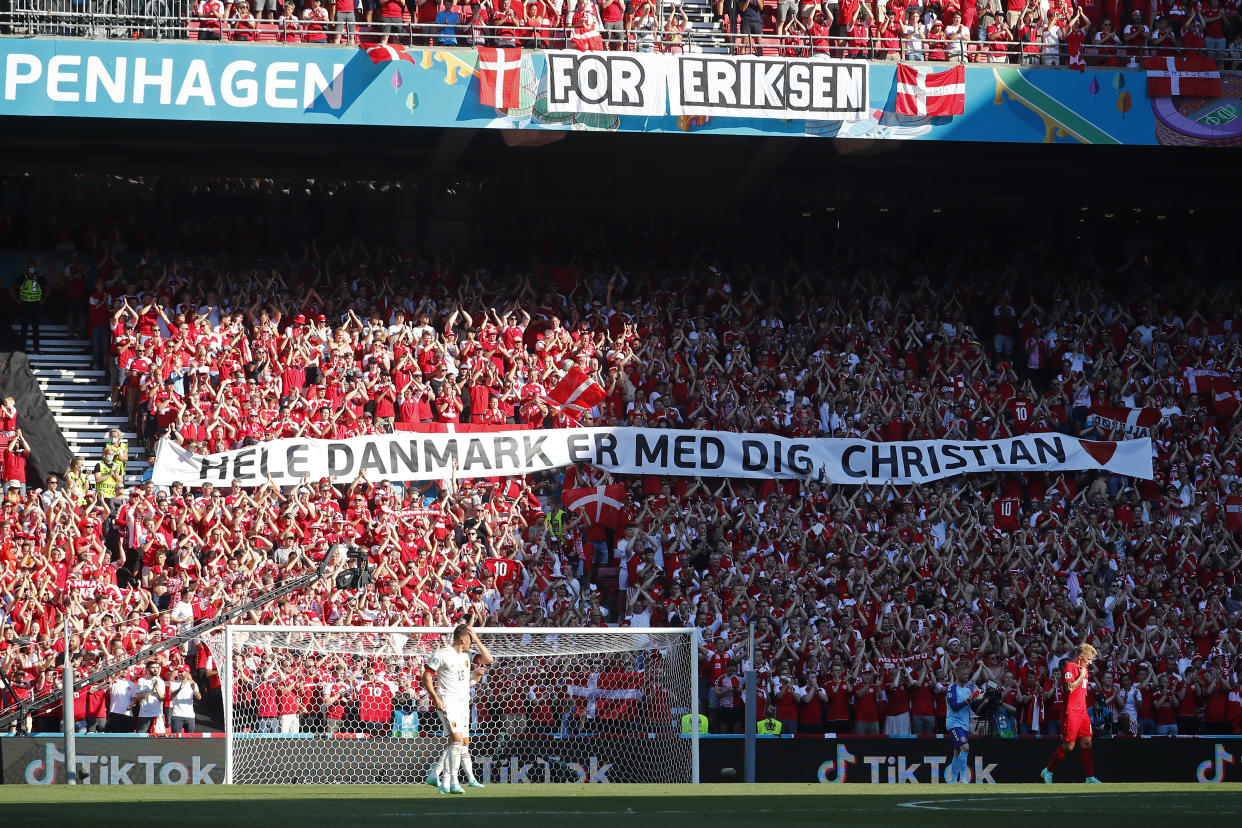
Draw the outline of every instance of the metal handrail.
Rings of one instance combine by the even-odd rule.
[[[193,16],[191,0],[38,0],[15,0],[19,8],[0,13],[0,36],[111,39],[194,40],[221,27],[223,40],[231,42],[295,42],[300,44],[353,46],[389,36],[389,42],[413,46],[470,47],[480,45],[515,45],[528,49],[573,48],[573,29],[564,25],[540,26],[458,23],[447,36],[442,24],[409,22],[317,22],[298,19],[292,27],[279,20],[248,20],[233,16],[218,23]],[[766,30],[756,46],[750,37],[733,31],[690,27],[678,32],[628,29],[601,33],[606,44],[615,36],[615,45],[624,51],[758,53],[771,56],[853,58],[876,61],[897,60],[938,63],[1024,63],[1052,68],[1069,66],[1066,44],[1020,41],[943,40],[837,36],[813,37],[804,33],[781,35]],[[1212,54],[1201,48],[1085,44],[1081,52],[1087,66],[1137,68],[1145,56],[1210,56],[1225,69],[1242,68],[1242,54]],[[33,1],[58,8],[32,8]],[[175,14],[160,14],[160,10],[177,9]]]

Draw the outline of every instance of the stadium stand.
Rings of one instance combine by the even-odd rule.
[[[1208,0],[1157,3],[1035,2],[991,0],[914,3],[907,0],[822,2],[808,0],[686,0],[666,3],[529,0],[363,4],[350,0],[297,0],[273,10],[274,1],[169,0],[140,9],[104,4],[87,14],[58,0],[25,0],[0,14],[0,23],[15,34],[150,39],[206,39],[247,42],[422,45],[602,49],[679,53],[684,50],[792,56],[826,56],[881,60],[978,62],[1071,66],[1140,67],[1143,57],[1211,57],[1227,70],[1242,64],[1242,22],[1235,4]],[[391,39],[382,31],[399,19]]]
[[[1065,702],[1055,670],[1078,640],[1095,644],[1106,674],[1098,695],[1119,733],[1242,732],[1238,669],[1242,511],[1242,306],[1226,283],[1163,278],[1163,265],[1109,251],[1072,264],[1058,251],[1006,235],[925,268],[887,251],[881,236],[835,252],[830,264],[787,261],[767,271],[711,255],[663,256],[677,241],[654,239],[642,263],[597,243],[588,262],[554,254],[547,236],[534,239],[534,267],[482,268],[343,237],[267,249],[245,211],[179,227],[187,251],[237,238],[231,257],[157,251],[144,226],[68,227],[65,249],[34,254],[48,272],[63,270],[74,248],[92,265],[91,326],[108,328],[97,361],[135,435],[129,456],[109,440],[93,463],[76,464],[53,481],[24,480],[17,414],[0,407],[6,491],[0,525],[0,671],[18,699],[56,685],[64,619],[77,629],[82,668],[119,657],[315,565],[338,540],[368,548],[378,584],[360,599],[324,583],[247,619],[262,624],[445,625],[465,616],[497,626],[691,625],[699,628],[711,729],[734,729],[748,624],[754,620],[762,697],[788,732],[929,733],[942,726],[947,671],[966,659],[976,681],[995,681],[1021,732],[1052,732]],[[1105,440],[1146,428],[1153,437],[1157,478],[1145,482],[1093,473],[966,476],[920,487],[854,487],[801,482],[620,477],[584,466],[523,480],[398,485],[322,478],[292,489],[157,489],[132,465],[163,436],[204,452],[285,436],[344,436],[441,423],[576,424],[551,415],[539,398],[571,364],[596,375],[608,398],[580,424],[632,424],[890,440],[987,438],[1050,430]],[[563,489],[616,482],[626,488],[615,530],[561,509]],[[124,710],[135,675],[82,697],[80,727],[106,728],[109,697]],[[167,681],[191,672],[209,692],[215,670],[204,647],[160,658]],[[287,665],[304,687],[321,686],[325,664]],[[301,712],[321,714],[322,699],[309,691],[288,701]]]

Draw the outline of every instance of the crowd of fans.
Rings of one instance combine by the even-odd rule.
[[[1145,56],[1208,55],[1235,69],[1242,61],[1242,20],[1234,0],[1177,0],[1118,2],[1094,0],[766,0],[714,0],[702,10],[714,24],[708,32],[696,28],[682,3],[651,0],[300,0],[201,0],[186,9],[189,36],[200,40],[267,41],[328,44],[385,43],[449,46],[490,45],[533,49],[630,50],[681,54],[690,43],[713,44],[722,35],[737,52],[883,60],[967,61],[1053,65],[1137,66]],[[64,12],[53,20],[57,32],[87,32],[86,18]],[[171,36],[157,25],[135,25],[133,36]],[[126,16],[124,0],[114,0],[100,10]],[[177,14],[159,2],[147,4],[148,14]]]
[[[714,0],[712,14],[736,51],[749,53],[887,60],[964,61],[1055,65],[1137,66],[1144,56],[1209,55],[1233,65],[1242,59],[1242,24],[1236,4],[1213,0],[1155,3],[1107,3],[1064,0],[880,1],[773,0]],[[696,33],[681,3],[662,6],[652,0],[512,0],[508,2],[429,0],[421,2],[354,0],[287,2],[277,16],[274,0],[205,0],[198,8],[198,38],[259,39],[262,20],[269,20],[270,38],[288,42],[356,42],[359,36],[409,44],[517,46],[536,49],[627,50],[681,54]]]
[[[992,268],[989,280],[905,276],[901,261],[845,255],[833,265],[755,272],[706,255],[682,261],[675,277],[650,263],[640,267],[573,261],[522,272],[470,268],[404,251],[346,242],[277,261],[196,260],[134,248],[116,231],[83,255],[93,280],[87,322],[117,396],[150,451],[164,437],[203,453],[280,437],[343,437],[444,423],[656,426],[889,440],[990,438],[1049,430],[1098,439],[1124,438],[1091,413],[1099,407],[1153,410],[1154,481],[1065,472],[958,477],[923,486],[845,486],[827,482],[611,476],[587,465],[528,478],[401,483],[323,478],[290,488],[125,487],[125,442],[118,436],[93,469],[79,462],[42,482],[22,480],[20,425],[9,401],[0,410],[7,495],[0,509],[0,670],[4,704],[57,687],[66,620],[74,631],[69,653],[83,673],[101,667],[313,567],[339,542],[363,547],[376,574],[373,587],[353,592],[327,581],[242,617],[242,623],[317,625],[448,625],[466,617],[483,626],[694,626],[700,630],[705,698],[714,730],[740,727],[741,677],[752,622],[762,700],[788,732],[932,733],[944,711],[943,687],[962,662],[977,683],[995,682],[1019,732],[1053,732],[1065,699],[1056,668],[1079,641],[1098,648],[1100,716],[1122,733],[1239,732],[1238,676],[1242,587],[1242,417],[1242,304],[1230,288],[1148,275],[1137,260],[1118,286],[1084,272],[1030,283],[1013,267]],[[204,647],[171,650],[81,697],[82,728],[156,727],[162,705],[183,729],[195,699],[218,690],[217,667]],[[376,664],[322,662],[301,670],[276,715],[326,716],[375,676]],[[617,530],[560,508],[561,490],[621,482],[627,492]],[[596,377],[608,396],[581,420],[550,409],[543,395],[573,365]],[[250,692],[284,668],[255,661]],[[65,265],[52,253],[39,259],[48,272]]]

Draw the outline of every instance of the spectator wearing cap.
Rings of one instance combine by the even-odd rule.
[[[879,697],[880,689],[876,683],[876,669],[868,664],[861,669],[859,678],[854,687],[854,716],[855,724],[854,733],[862,735],[878,735],[880,731]]]
[[[26,495],[27,479],[26,463],[30,453],[29,448],[22,434],[21,429],[17,429],[3,452],[0,464],[0,471],[3,475],[2,483],[5,496],[13,491],[22,497]]]

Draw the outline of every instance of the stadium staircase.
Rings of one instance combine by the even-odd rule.
[[[83,339],[70,339],[66,325],[41,325],[40,352],[32,353],[29,349],[34,343],[28,339],[26,343],[29,364],[63,435],[72,453],[83,458],[88,471],[99,461],[110,430],[118,427],[129,445],[129,460],[126,467],[126,486],[135,485],[140,482],[146,464],[144,447],[124,414],[113,410],[110,386],[103,371],[93,369],[90,341]]]
[[[682,8],[688,20],[687,35],[691,36],[691,42],[696,43],[704,53],[728,54],[729,50],[725,38],[720,35],[723,24],[714,19],[712,3],[708,0],[683,0]]]
[[[723,35],[724,23],[714,19],[712,0],[683,0],[682,7],[688,21],[687,33],[702,53],[723,54],[730,54],[729,40]],[[764,15],[765,34],[762,51],[764,56],[780,56],[779,39],[771,35],[776,23],[773,15]]]

